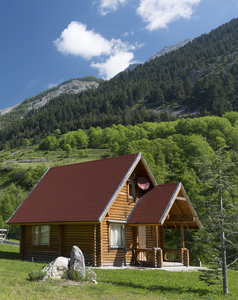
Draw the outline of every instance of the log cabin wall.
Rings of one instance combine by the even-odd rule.
[[[79,247],[83,253],[84,255],[85,260],[85,264],[90,266],[94,265],[95,260],[94,262],[95,248],[96,244],[94,242],[94,224],[82,225],[77,224],[73,225],[64,225],[64,242],[63,244],[64,250],[63,252],[65,257],[70,257],[71,250],[74,245]]]
[[[102,252],[102,265],[119,265],[130,264],[132,257],[133,235],[133,228],[125,225],[126,235],[126,241],[125,239],[126,247],[124,248],[119,248],[115,249],[110,248],[110,235],[109,220],[118,221],[122,221],[126,222],[138,199],[138,194],[139,196],[140,192],[136,187],[136,194],[135,201],[129,200],[128,193],[128,183],[121,190],[113,204],[109,210],[107,215],[103,220],[101,225],[102,227],[102,247],[101,245]]]
[[[154,248],[155,246],[155,230],[154,226],[146,226],[146,247],[149,248]]]
[[[21,233],[20,256],[21,260],[36,261],[42,261],[47,262],[51,261],[60,256],[70,257],[71,250],[74,245],[78,246],[82,251],[84,255],[86,265],[100,265],[100,226],[93,224],[88,224],[84,225],[76,224],[72,225],[64,224],[58,225],[50,224],[50,244],[46,246],[37,245],[33,245],[33,231],[34,225],[25,225],[21,226]]]
[[[25,226],[21,226],[21,233],[20,252],[20,256],[22,260],[35,261],[39,261],[46,262],[54,260],[54,259],[60,255],[58,255],[59,247],[59,225],[52,225],[50,229],[50,245],[45,246],[37,245],[33,245],[33,225],[23,225]]]

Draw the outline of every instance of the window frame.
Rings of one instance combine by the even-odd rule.
[[[109,250],[116,249],[126,249],[126,221],[110,220],[108,220],[108,225],[109,223],[108,230],[109,246]],[[111,234],[112,226],[119,226],[121,229],[121,236],[122,244],[120,245],[112,245],[112,238]]]
[[[33,228],[33,246],[49,247],[50,245],[51,228],[51,226],[47,224],[42,224],[44,225],[34,225]],[[43,235],[43,227],[47,227],[46,226],[48,227],[48,239],[47,243],[43,243],[42,241]],[[36,234],[36,230],[38,227],[38,231]]]

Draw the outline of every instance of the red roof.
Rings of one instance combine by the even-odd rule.
[[[26,223],[60,222],[97,221],[115,192],[122,182],[125,176],[138,156],[138,154],[131,154],[122,156],[87,162],[50,168],[37,185],[8,221],[9,224]]]
[[[138,202],[133,211],[127,223],[130,224],[152,224],[159,223],[163,215],[166,211],[166,209],[176,190],[179,184],[177,183],[173,183],[167,184],[158,185],[150,191],[143,196],[141,198]]]

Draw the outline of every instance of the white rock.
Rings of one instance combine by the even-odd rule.
[[[73,246],[71,251],[71,255],[70,260],[69,270],[73,270],[76,271],[80,273],[82,277],[85,277],[85,261],[84,256],[82,252],[77,246]]]
[[[67,272],[69,263],[69,259],[65,257],[62,257],[60,256],[53,261],[47,266],[42,270],[46,272],[47,272],[46,278],[48,277],[52,278],[56,278],[60,279]]]

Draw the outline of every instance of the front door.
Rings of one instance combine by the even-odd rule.
[[[139,248],[142,249],[146,249],[146,226],[139,226],[138,229],[139,244]],[[144,261],[146,261],[146,252],[140,252],[139,255],[139,260]]]

